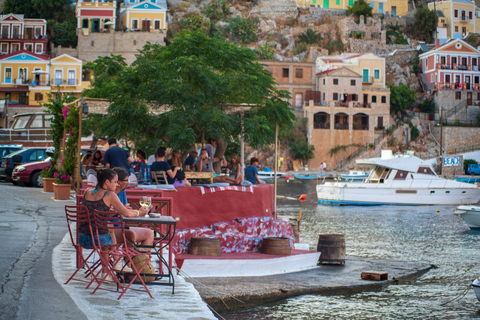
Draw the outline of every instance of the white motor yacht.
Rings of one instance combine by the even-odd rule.
[[[462,199],[469,198],[476,199],[480,198],[480,188],[476,185],[438,177],[430,163],[410,154],[392,156],[392,150],[382,150],[382,157],[357,160],[357,165],[372,168],[368,177],[362,182],[326,182],[316,186],[319,204],[336,205],[454,205],[462,204]]]

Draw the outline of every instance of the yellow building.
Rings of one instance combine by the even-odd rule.
[[[360,54],[345,54],[335,57],[331,56],[321,57],[317,57],[317,72],[322,72],[326,70],[337,68],[346,67],[362,76],[362,84],[364,87],[381,88],[385,88],[385,59],[377,56],[372,53],[362,53]]]
[[[120,14],[119,19],[121,28],[133,31],[137,31],[139,30],[151,32],[165,32],[168,26],[167,17],[167,4],[165,0],[157,0],[155,4],[154,1],[146,0],[142,1],[134,0],[130,0],[124,3],[128,5],[122,8]]]
[[[388,14],[394,16],[402,16],[408,13],[408,0],[375,0],[373,1],[367,1],[371,7],[373,13]],[[346,9],[354,5],[354,0],[297,0],[297,5],[303,7],[314,6],[318,6],[323,8],[340,9]]]
[[[83,1],[76,4],[77,28],[82,29],[83,34],[87,34],[90,32],[108,32],[110,28],[115,27],[116,21],[116,1],[110,2],[105,2],[105,0],[90,0],[87,2],[83,2],[86,0],[81,0]]]
[[[61,92],[73,92],[74,95],[79,97],[83,89],[88,87],[89,83],[84,76],[85,81],[82,81],[82,61],[67,55],[62,55],[52,59],[48,56],[33,53],[25,50],[22,50],[14,53],[2,56],[0,60],[0,100],[9,100],[11,106],[21,105],[22,106],[39,106],[41,102],[47,102],[48,98],[46,94],[57,92],[59,85]]]
[[[439,24],[437,28],[437,38],[447,39],[451,38],[456,34],[459,36],[463,36],[469,33],[476,33],[480,32],[480,20],[476,14],[476,6],[474,3],[467,0],[447,0],[443,1],[439,1],[428,3],[428,8],[431,10],[437,10],[437,14],[439,17]]]

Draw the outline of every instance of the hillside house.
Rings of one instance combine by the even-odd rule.
[[[74,96],[79,97],[84,88],[89,87],[89,82],[86,75],[82,75],[82,61],[67,55],[52,58],[46,55],[34,53],[24,50],[8,54],[0,57],[0,93],[0,100],[9,100],[10,107],[27,106],[38,106],[43,102],[48,102],[47,92],[53,94],[58,90],[57,86],[59,86],[61,92],[72,92]]]
[[[290,92],[291,96],[290,102],[293,108],[293,113],[298,117],[304,117],[304,104],[308,92],[315,90],[315,63],[311,62],[274,61],[260,60],[259,62],[265,65],[265,67],[271,74],[277,84],[277,88],[281,90],[285,90]]]
[[[166,32],[167,26],[168,28],[166,13],[167,15],[167,5],[166,0],[124,0],[122,7],[120,10],[120,17],[119,17],[121,29],[124,29],[136,31],[159,32]]]
[[[408,13],[408,0],[367,0],[366,2],[371,6],[373,14],[374,13],[384,14],[394,16],[403,16]],[[319,6],[323,8],[336,9],[345,9],[345,10],[354,5],[354,0],[297,0],[297,5],[302,7],[315,6]]]
[[[361,54],[346,54],[336,57],[321,57],[317,58],[316,91],[308,93],[308,98],[305,104],[305,115],[308,119],[309,142],[315,147],[314,154],[315,158],[310,160],[310,168],[315,169],[325,160],[329,168],[335,167],[343,162],[349,155],[360,147],[374,142],[384,128],[390,126],[390,91],[385,85],[385,59],[370,53]],[[330,155],[330,150],[341,146],[351,146],[346,150]]]
[[[8,14],[0,16],[0,28],[1,32],[0,49],[0,56],[24,50],[38,54],[45,54],[47,47],[47,22],[43,19],[25,19],[22,14]]]
[[[448,39],[456,37],[462,37],[469,33],[476,33],[480,32],[480,20],[475,3],[467,0],[442,0],[428,3],[429,10],[436,10],[439,18],[436,37],[440,39]]]
[[[467,119],[471,118],[475,119],[478,112],[478,105],[477,101],[480,101],[480,72],[479,68],[480,58],[480,51],[460,39],[452,39],[441,45],[439,39],[437,39],[435,48],[420,55],[419,56],[421,71],[427,84],[426,90],[431,91],[437,108],[446,112],[447,119]]]

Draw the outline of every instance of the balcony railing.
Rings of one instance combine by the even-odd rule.
[[[479,69],[478,65],[470,65],[472,64],[461,65],[454,63],[453,64],[437,63],[437,69],[448,70],[470,71],[479,71]]]
[[[337,107],[343,107],[347,108],[349,107],[348,105],[348,101],[334,101],[334,106]]]
[[[374,82],[374,78],[373,77],[369,77],[363,76],[362,79],[362,83],[372,83]]]
[[[354,124],[353,126],[353,130],[369,130],[369,126],[366,124]]]
[[[57,79],[59,78],[51,80],[51,85],[72,86],[77,86],[77,80],[75,79]]]
[[[350,129],[348,128],[349,126],[347,122],[347,124],[343,124],[335,123],[334,128],[335,126],[335,129],[342,130],[346,130]]]
[[[314,122],[314,129],[330,129],[330,122]]]
[[[432,88],[435,90],[461,90],[465,91],[467,90],[480,91],[480,86],[479,84],[461,83],[446,83],[441,82],[437,83],[433,83]]]
[[[466,16],[461,15],[463,16],[460,16],[460,21],[463,22],[469,22],[474,20],[472,19],[471,19],[467,16],[465,15]]]
[[[0,34],[0,39],[5,40],[5,39],[22,40],[48,40],[48,37],[45,35],[33,35],[15,34],[11,35],[5,34]]]

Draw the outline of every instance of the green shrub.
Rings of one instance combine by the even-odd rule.
[[[418,73],[419,59],[418,57],[415,57],[412,62],[412,69],[415,74],[417,74]]]
[[[235,42],[240,42],[244,44],[247,44],[257,40],[256,30],[255,26],[255,22],[251,19],[247,18],[243,18],[238,16],[230,20],[229,30]]]
[[[464,170],[466,174],[469,165],[472,164],[478,164],[478,162],[476,160],[472,159],[464,159]]]
[[[274,55],[274,50],[273,46],[272,46],[267,43],[266,43],[261,46],[255,49],[255,53],[256,53],[258,59],[263,60],[275,60]]]
[[[308,47],[306,43],[302,42],[301,42],[299,43],[298,43],[296,47],[293,49],[293,53],[296,55],[301,53],[307,51]]]
[[[433,99],[427,99],[419,105],[418,106],[419,111],[422,112],[432,114],[435,112],[435,105]]]
[[[229,13],[229,7],[226,1],[224,0],[219,0],[221,1],[213,2],[211,3],[206,6],[205,15],[208,18],[212,21],[216,21],[225,19],[227,14]]]
[[[191,31],[197,31],[197,30],[207,35],[210,31],[211,27],[211,23],[210,19],[202,17],[204,16],[199,13],[196,13],[186,19],[180,21],[179,24],[185,29],[187,29]]]
[[[410,137],[413,142],[416,138],[420,137],[419,136],[419,131],[416,127],[412,125],[411,128]]]

